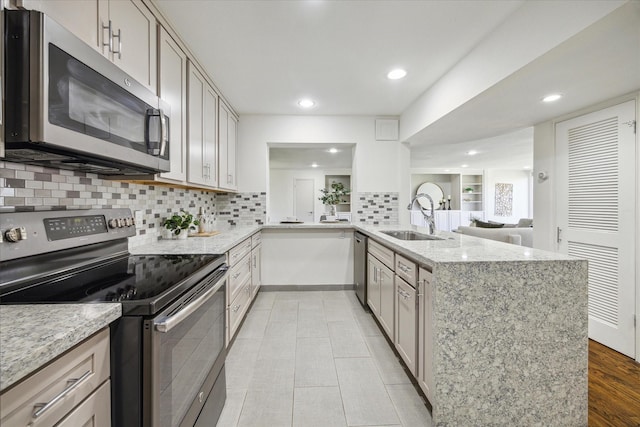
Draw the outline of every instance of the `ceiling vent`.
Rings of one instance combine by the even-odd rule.
[[[376,141],[397,141],[399,136],[399,121],[396,119],[375,119],[375,133]]]

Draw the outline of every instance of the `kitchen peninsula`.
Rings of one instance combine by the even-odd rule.
[[[280,256],[284,243],[301,244],[303,235],[314,233],[319,241],[328,238],[347,242],[355,229],[363,232],[376,242],[431,273],[431,342],[427,343],[432,369],[431,400],[434,425],[587,425],[587,262],[558,254],[454,233],[438,232],[442,240],[402,241],[379,232],[408,227],[341,224],[275,224],[258,227],[241,227],[211,238],[193,238],[186,241],[162,241],[142,248],[143,252],[175,253],[225,251],[262,228],[263,270],[268,268],[270,259]],[[287,252],[286,264],[299,268],[308,254],[299,249]],[[262,291],[269,290],[269,281],[263,281]],[[268,242],[271,237],[278,244],[271,246]],[[347,251],[345,257],[352,260],[352,252]]]

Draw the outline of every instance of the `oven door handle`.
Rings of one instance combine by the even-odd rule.
[[[154,326],[157,331],[165,334],[175,327],[201,307],[204,304],[221,288],[226,280],[226,275],[221,278],[215,286],[210,289],[176,313],[168,317],[163,317],[161,321],[154,322]]]

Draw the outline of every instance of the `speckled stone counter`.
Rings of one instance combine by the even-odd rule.
[[[151,244],[133,247],[129,247],[129,252],[133,254],[152,254],[159,255],[182,254],[223,254],[247,238],[261,229],[261,226],[247,226],[221,230],[221,233],[210,237],[189,237],[183,240],[171,239],[163,239]]]
[[[82,341],[110,324],[121,316],[121,305],[116,303],[101,303],[99,304],[45,304],[23,305],[0,305],[0,392],[20,380]]]
[[[264,225],[261,227],[264,229],[353,229],[355,226],[348,222],[338,221],[340,222],[332,222],[310,223],[302,223],[298,224],[286,223],[276,223]]]
[[[436,426],[503,426],[507,425],[532,426],[586,426],[588,410],[588,357],[587,262],[559,254],[453,233],[437,232],[445,240],[423,241],[402,241],[383,234],[380,230],[407,229],[414,227],[380,227],[358,226],[360,230],[382,244],[432,270],[432,344],[434,382],[433,421]]]

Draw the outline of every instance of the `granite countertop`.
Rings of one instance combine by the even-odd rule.
[[[10,386],[79,343],[110,324],[121,316],[121,305],[117,303],[101,303],[99,304],[43,304],[21,305],[0,305],[0,391]]]
[[[421,264],[432,266],[437,263],[528,261],[546,261],[569,260],[574,259],[562,254],[535,249],[452,232],[437,231],[436,235],[444,240],[403,241],[389,236],[380,232],[386,230],[413,230],[421,233],[429,234],[426,228],[409,225],[361,225],[343,222],[334,223],[271,224],[231,228],[211,237],[190,237],[185,240],[160,240],[155,243],[129,248],[131,254],[223,254],[253,234],[261,230],[350,229],[360,231],[382,243],[398,253],[408,257]]]
[[[178,254],[224,254],[238,244],[255,233],[261,230],[262,225],[250,226],[236,227],[224,230],[220,230],[220,234],[209,237],[189,237],[183,240],[171,239],[163,239],[153,243],[129,248],[129,253],[138,255],[145,254],[163,255]]]
[[[425,265],[432,266],[437,263],[495,262],[536,261],[547,261],[570,260],[575,259],[562,254],[530,248],[452,232],[438,231],[434,234],[444,240],[432,240],[406,241],[397,239],[380,232],[386,230],[413,230],[421,233],[428,234],[428,229],[411,225],[401,226],[375,226],[357,225],[355,228],[387,246],[397,252]]]
[[[353,229],[354,225],[348,222],[344,221],[337,222],[332,222],[310,223],[273,223],[261,226],[264,229]]]

